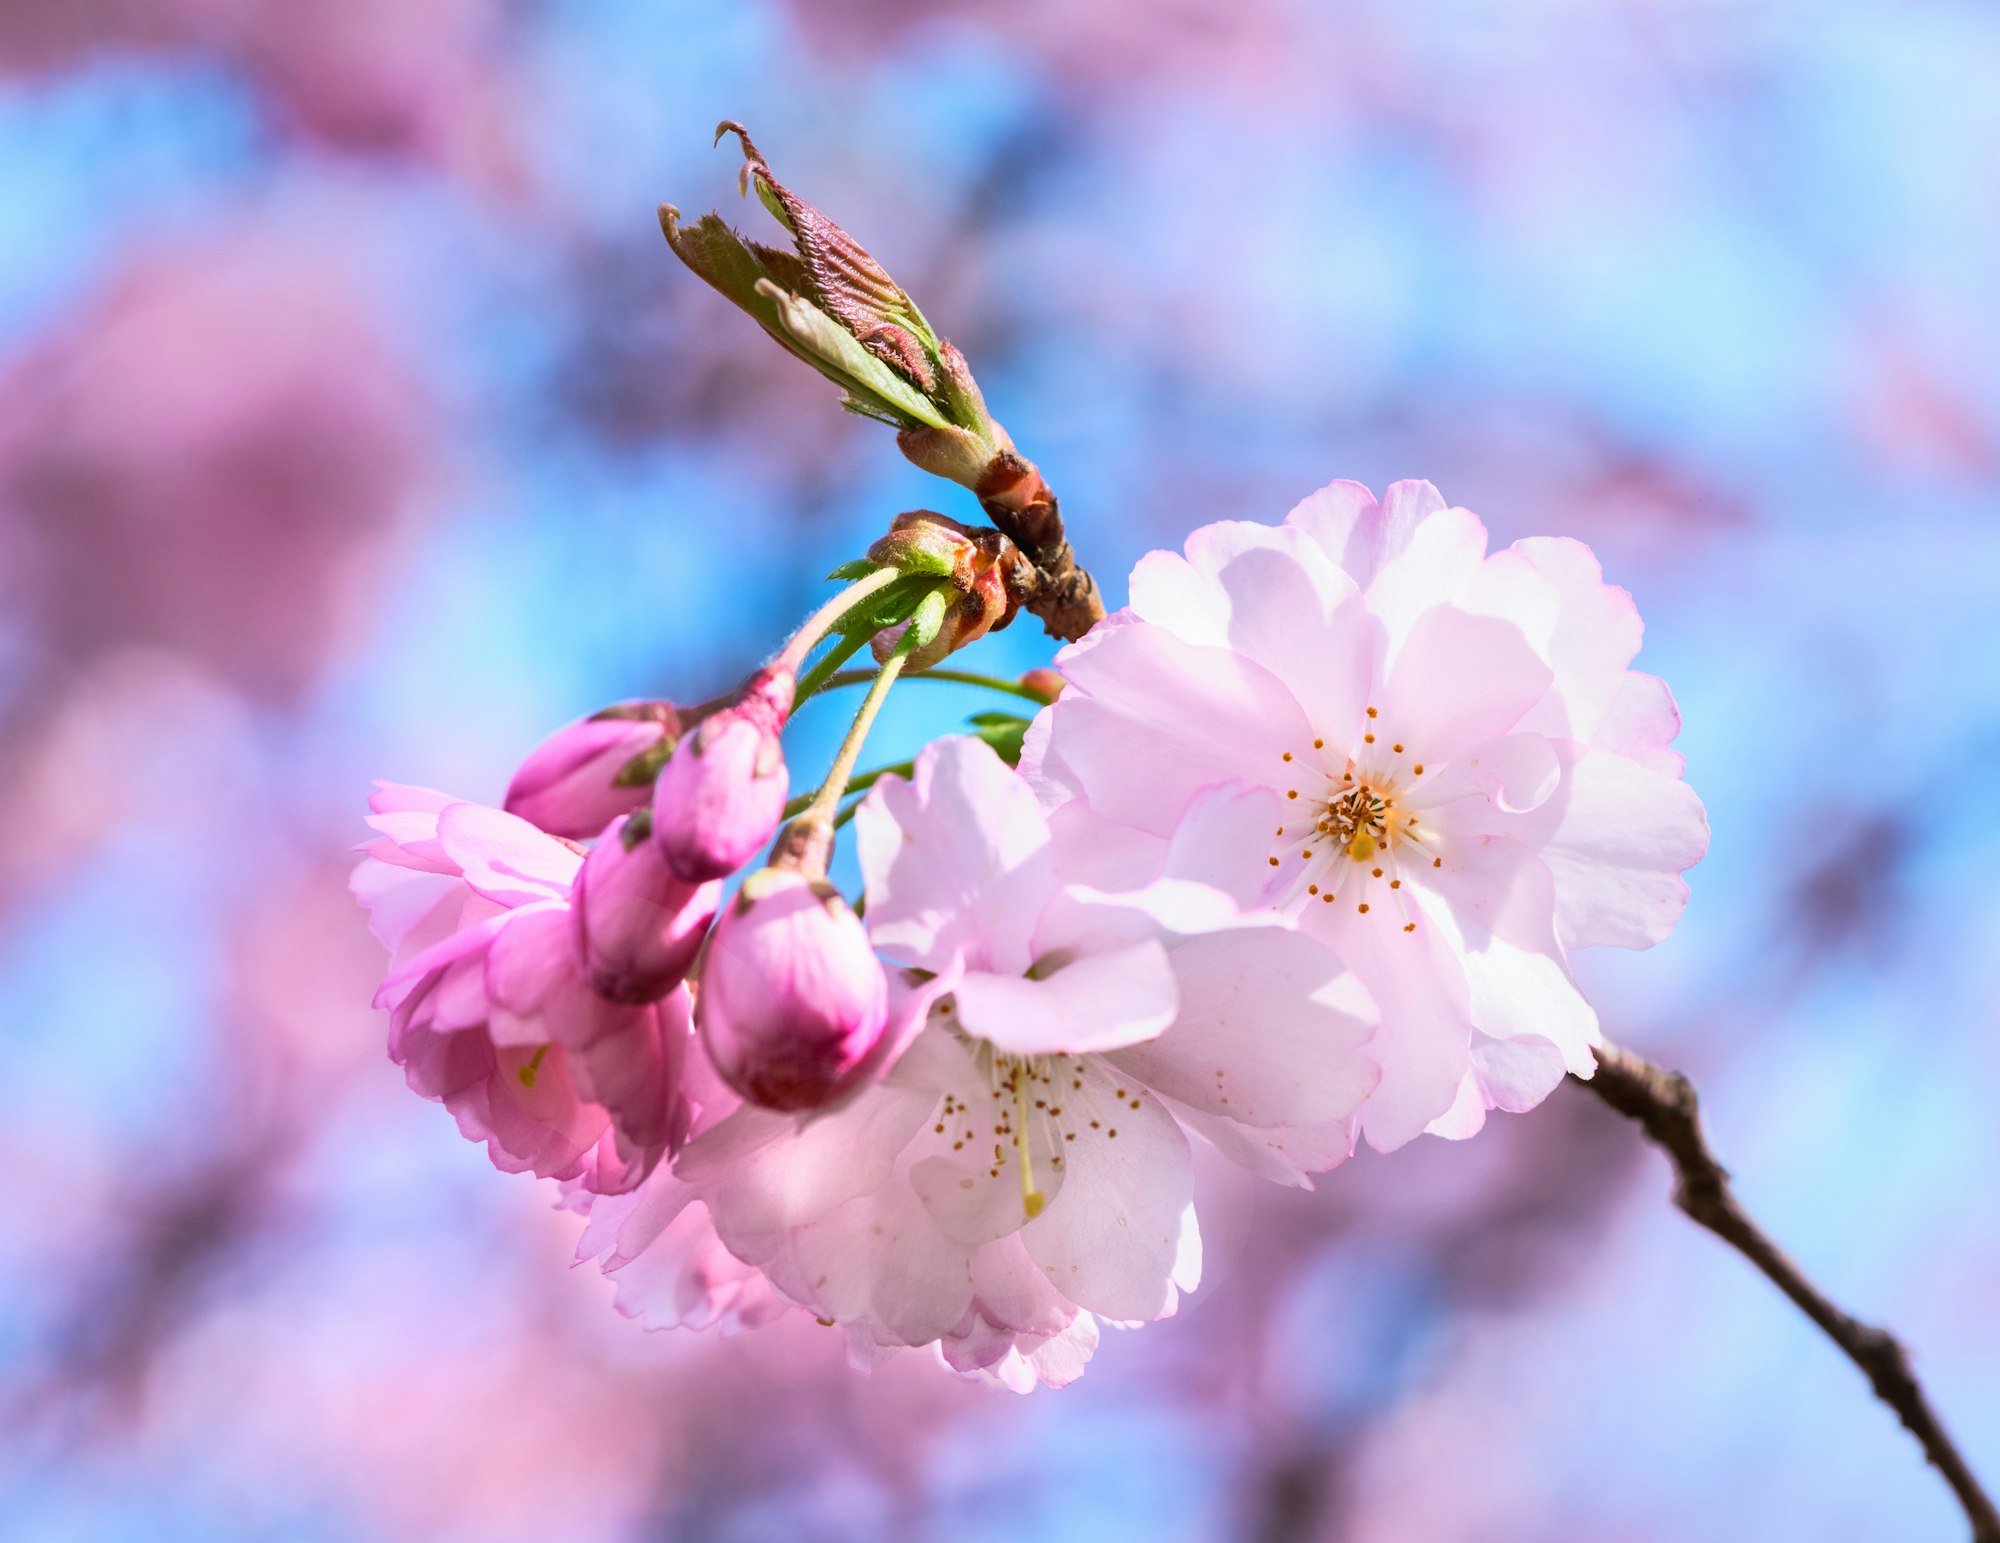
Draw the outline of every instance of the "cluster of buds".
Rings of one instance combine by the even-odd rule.
[[[870,547],[866,562],[906,573],[933,575],[948,582],[952,592],[935,634],[910,652],[906,668],[913,670],[928,668],[964,646],[1011,623],[1030,575],[1014,544],[996,530],[970,527],[932,511],[918,510],[896,515],[889,532]],[[889,628],[876,635],[872,647],[878,662],[885,662],[902,641],[902,629]]]
[[[852,582],[728,700],[678,712],[665,703],[625,703],[562,730],[527,758],[510,787],[506,808],[555,836],[596,837],[576,876],[569,907],[572,960],[577,977],[602,1001],[628,1008],[657,1002],[695,975],[693,1023],[718,1074],[739,1096],[768,1108],[802,1110],[824,1106],[856,1086],[884,1035],[888,1014],[886,978],[857,917],[826,876],[837,804],[866,728],[889,684],[905,669],[925,668],[1012,618],[1022,562],[1006,537],[921,510],[900,516],[864,558],[835,572]],[[788,811],[789,776],[781,742],[811,649],[834,632],[845,636],[840,656],[872,642],[881,669],[825,785],[777,844],[769,864],[746,877],[733,901],[723,905],[723,885],[771,842]]]

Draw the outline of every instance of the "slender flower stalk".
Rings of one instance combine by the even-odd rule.
[[[856,580],[828,600],[805,621],[787,643],[775,664],[796,674],[813,648],[850,610],[904,576],[895,569],[885,567]]]
[[[858,634],[843,637],[800,680],[794,707],[836,684],[844,684],[847,676],[872,678],[873,671],[841,671],[839,667],[868,644],[867,636]]]
[[[894,683],[901,674],[910,654],[921,644],[920,627],[913,621],[882,668],[874,674],[871,684],[821,786],[779,842],[791,865],[818,876],[825,873],[839,804],[848,790],[848,781],[873,722]]]
[[[905,677],[911,681],[925,681],[976,686],[1017,697],[1040,706],[1048,704],[1049,696],[1019,681],[955,668],[931,668],[910,673]],[[876,677],[876,671],[850,670],[830,674],[815,689],[829,690],[872,682]],[[804,681],[801,682],[801,698],[804,694]]]

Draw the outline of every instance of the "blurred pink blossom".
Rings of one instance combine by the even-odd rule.
[[[287,700],[303,692],[345,633],[375,546],[410,502],[423,472],[428,400],[413,370],[380,333],[359,296],[324,257],[239,231],[200,246],[151,250],[135,259],[80,313],[52,332],[0,383],[0,541],[17,548],[8,595],[58,668],[117,645],[151,645],[182,652],[251,692]]]

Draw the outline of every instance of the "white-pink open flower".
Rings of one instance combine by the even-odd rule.
[[[1365,997],[1328,953],[1270,914],[1246,916],[1220,891],[1171,879],[1123,896],[1060,883],[1047,822],[1029,787],[980,741],[953,738],[927,748],[909,781],[884,780],[856,818],[872,940],[903,966],[887,1072],[841,1105],[805,1120],[746,1106],[686,1148],[675,1170],[706,1205],[727,1248],[762,1269],[782,1296],[843,1327],[857,1356],[934,1343],[949,1365],[1018,1386],[1069,1381],[1095,1344],[1095,1316],[1132,1323],[1166,1316],[1200,1275],[1186,1121],[1260,1169],[1289,1176],[1336,1162],[1352,1148],[1352,1116],[1378,1075],[1362,1047],[1373,1026]]]
[[[1681,874],[1705,852],[1706,820],[1670,745],[1680,718],[1664,683],[1630,669],[1642,624],[1627,593],[1604,584],[1595,557],[1576,541],[1538,538],[1488,556],[1484,527],[1425,483],[1396,483],[1380,503],[1356,483],[1335,483],[1300,504],[1280,527],[1224,521],[1193,533],[1182,554],[1152,552],[1133,571],[1130,606],[1058,658],[1069,688],[1032,728],[1021,764],[1048,802],[1070,877],[1122,888],[1171,870],[1286,909],[1345,958],[1380,1005],[1382,1083],[1360,1116],[1370,1144],[1387,1150],[1426,1130],[1469,1135],[1491,1107],[1531,1108],[1569,1071],[1590,1076],[1598,1023],[1568,974],[1568,951],[1595,944],[1649,947],[1673,928],[1688,895]]]
[[[386,784],[371,799],[372,839],[351,883],[393,957],[375,1005],[390,1012],[389,1051],[417,1092],[446,1103],[467,1138],[485,1142],[496,1166],[616,1192],[638,1183],[678,1139],[689,1115],[680,1085],[691,1031],[691,1001],[684,987],[642,1006],[613,1002],[592,991],[576,956],[569,896],[582,858],[576,849],[510,814],[425,789]]]

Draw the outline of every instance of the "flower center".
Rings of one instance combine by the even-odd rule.
[[[1120,1118],[1144,1109],[1146,1090],[1116,1073],[1095,1055],[1067,1053],[1025,1056],[1008,1053],[957,1025],[949,998],[933,1008],[934,1021],[952,1035],[970,1056],[976,1078],[986,1086],[986,1099],[946,1092],[932,1131],[957,1159],[979,1165],[976,1174],[960,1181],[964,1186],[1001,1180],[1011,1167],[1017,1175],[1024,1221],[1034,1220],[1045,1209],[1048,1199],[1037,1174],[1061,1174],[1080,1152],[1089,1152],[1097,1142],[1118,1140]]]
[[[1426,769],[1405,744],[1376,729],[1378,710],[1371,705],[1361,745],[1335,768],[1324,759],[1325,739],[1313,740],[1315,770],[1288,749],[1283,762],[1298,769],[1302,785],[1284,789],[1287,801],[1302,807],[1278,829],[1266,862],[1272,870],[1272,899],[1285,907],[1304,899],[1330,905],[1346,897],[1358,915],[1368,916],[1386,901],[1406,934],[1417,928],[1404,891],[1403,865],[1423,862],[1436,869],[1444,866],[1435,832],[1424,827],[1418,799]]]

